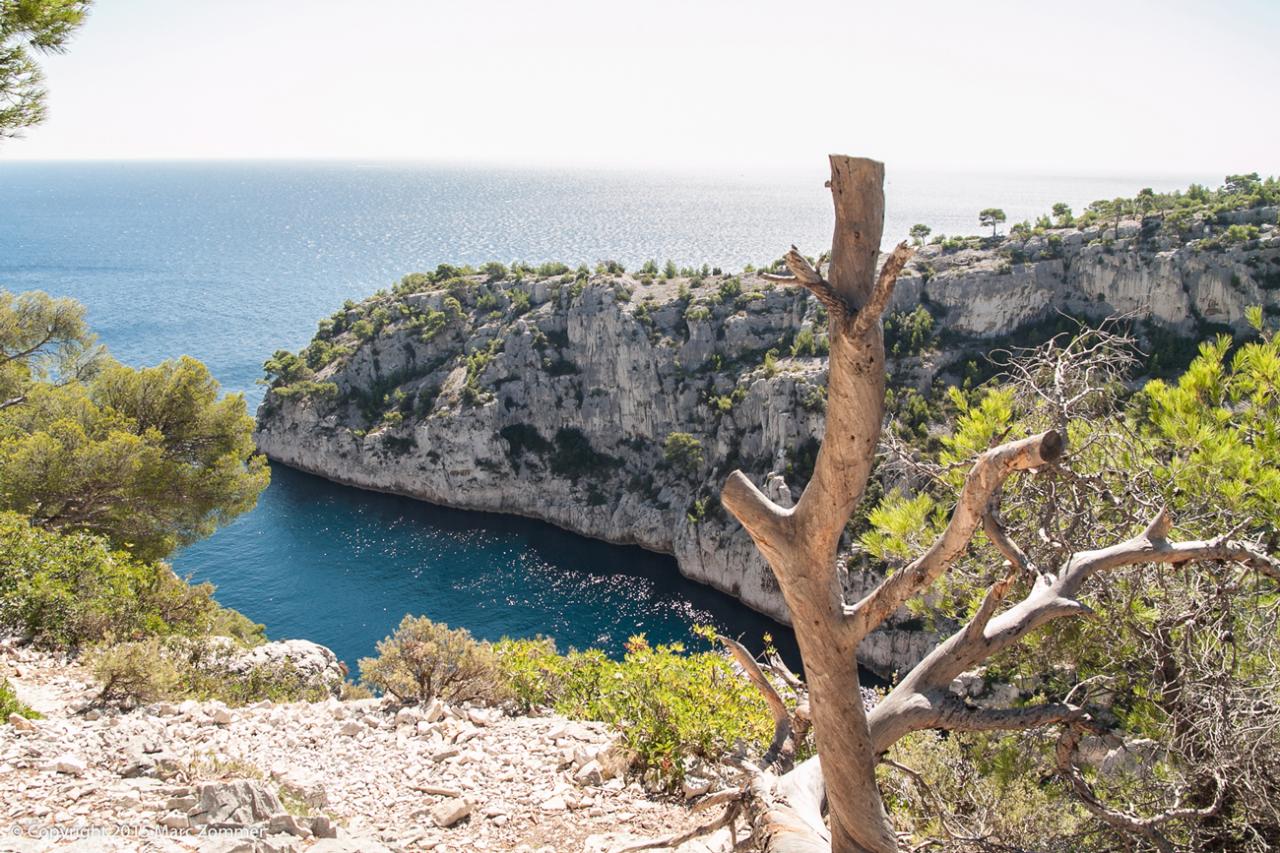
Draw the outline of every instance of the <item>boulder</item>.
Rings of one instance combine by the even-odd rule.
[[[17,713],[11,713],[8,718],[9,723],[16,731],[31,732],[36,731],[37,725],[29,719]]]
[[[275,793],[261,783],[245,779],[224,782],[212,782],[201,784],[197,790],[197,803],[188,813],[192,826],[242,827],[256,825],[270,820],[272,816],[284,811],[283,807]]]
[[[87,769],[86,762],[80,757],[70,753],[65,753],[42,766],[47,771],[54,771],[61,774],[77,776],[83,776]]]
[[[332,823],[329,817],[325,815],[317,815],[309,818],[309,827],[314,836],[319,839],[329,839],[337,837],[337,828]]]
[[[235,673],[245,673],[257,667],[279,668],[290,667],[307,683],[321,688],[336,696],[340,694],[346,672],[333,651],[324,646],[307,640],[294,639],[271,642],[238,652],[226,662],[227,669]]]
[[[318,810],[326,807],[329,803],[327,791],[322,781],[317,777],[297,771],[287,771],[277,776],[273,774],[281,791],[305,803],[309,808]]]
[[[442,828],[447,828],[453,826],[472,814],[473,807],[470,802],[462,798],[449,798],[432,808],[430,814],[436,825]]]
[[[286,812],[281,812],[271,816],[268,823],[268,833],[285,834],[296,837],[308,837],[312,835],[310,825],[301,821],[294,816]]]
[[[574,775],[574,781],[581,786],[598,786],[603,784],[604,780],[603,771],[600,763],[596,760],[592,759],[580,767]]]

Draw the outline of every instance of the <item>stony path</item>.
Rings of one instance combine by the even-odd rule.
[[[608,849],[610,838],[663,835],[694,825],[696,817],[681,803],[656,799],[616,775],[619,762],[605,726],[550,717],[506,717],[488,709],[397,708],[377,700],[257,705],[233,710],[216,703],[159,704],[123,714],[81,710],[90,685],[81,669],[28,651],[0,646],[0,675],[6,674],[22,698],[48,716],[32,723],[0,721],[0,851],[67,850],[370,851],[392,850],[573,851]]]

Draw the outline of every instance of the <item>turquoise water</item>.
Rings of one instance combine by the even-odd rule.
[[[103,341],[124,362],[147,365],[185,352],[206,362],[225,387],[258,402],[260,365],[275,348],[298,348],[345,299],[365,296],[410,271],[491,260],[588,262],[611,257],[634,267],[647,258],[734,268],[775,258],[792,242],[815,254],[830,240],[831,217],[822,168],[795,174],[651,174],[449,169],[412,165],[238,163],[0,164],[0,288],[40,289],[81,299]],[[221,601],[266,624],[272,637],[300,636],[326,643],[353,665],[409,611],[467,627],[484,637],[550,634],[563,646],[602,645],[615,652],[630,633],[645,632],[654,641],[685,639],[694,621],[707,621],[755,643],[773,625],[727,598],[682,580],[668,557],[592,542],[535,522],[433,508],[417,502],[353,490],[278,467],[256,510],[173,558],[178,571],[217,584]],[[888,171],[886,241],[901,239],[912,222],[927,222],[939,233],[974,233],[979,208],[1001,205],[1012,222],[1042,213],[1058,200],[1080,207],[1091,199],[1219,180],[1214,175],[1101,177],[902,174]]]

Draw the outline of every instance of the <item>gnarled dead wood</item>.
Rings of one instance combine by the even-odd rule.
[[[850,609],[850,617],[864,635],[878,626],[911,598],[931,585],[965,552],[975,531],[988,514],[992,499],[1008,477],[1016,471],[1038,468],[1057,460],[1061,455],[1064,444],[1062,436],[1056,429],[1035,436],[1003,444],[982,453],[972,466],[947,526],[927,551],[905,568],[893,574]]]
[[[876,755],[871,751],[858,683],[856,648],[861,638],[845,619],[843,597],[835,568],[836,551],[843,528],[862,497],[873,462],[884,410],[884,348],[879,316],[893,280],[906,258],[893,262],[877,288],[876,268],[883,225],[883,165],[875,161],[832,155],[830,185],[837,215],[827,284],[848,311],[829,316],[830,345],[826,436],[818,455],[812,477],[793,509],[776,506],[740,472],[732,473],[722,494],[722,503],[737,517],[770,563],[789,608],[807,670],[814,732],[824,749],[842,757],[823,766],[830,811],[831,846],[839,850],[892,851],[897,843],[880,798],[863,794],[875,788]],[[775,809],[765,807],[765,813],[782,815],[768,832],[772,849],[782,849],[801,828]],[[761,794],[772,793],[772,786],[761,786]],[[794,843],[811,846],[812,837]]]
[[[747,649],[735,640],[718,634],[716,639],[727,648],[753,684],[765,699],[774,720],[775,728],[773,739],[761,762],[766,769],[778,768],[784,771],[790,769],[793,761],[795,747],[792,737],[792,717],[784,701],[760,668],[755,659]]]

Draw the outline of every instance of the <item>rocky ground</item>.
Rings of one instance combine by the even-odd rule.
[[[44,714],[44,719],[0,721],[0,851],[73,850],[228,851],[408,851],[605,851],[635,837],[662,836],[694,825],[698,819],[683,802],[653,797],[618,774],[622,761],[605,726],[553,717],[508,717],[488,708],[400,707],[379,700],[255,705],[232,709],[215,702],[160,703],[124,713],[87,707],[93,688],[86,672],[73,663],[0,643],[0,677],[7,677],[22,701]]]

